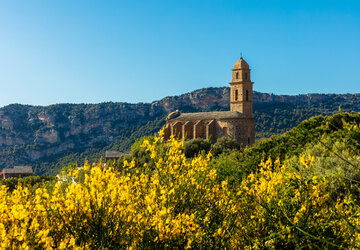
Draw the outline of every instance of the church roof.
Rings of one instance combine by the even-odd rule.
[[[168,120],[180,121],[195,120],[218,120],[225,119],[244,118],[251,118],[244,114],[236,111],[223,111],[219,112],[209,112],[189,113],[180,113],[180,115],[174,118]]]
[[[240,58],[236,63],[234,66],[234,69],[241,69],[246,68],[244,69],[249,69],[249,66],[247,62],[241,57]]]

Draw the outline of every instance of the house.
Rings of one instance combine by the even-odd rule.
[[[112,160],[117,160],[125,153],[118,151],[106,151],[105,154],[105,158],[106,162]]]
[[[6,168],[0,171],[0,179],[5,179],[13,177],[21,178],[22,177],[33,176],[34,174],[34,173],[31,166],[15,166],[12,168]]]

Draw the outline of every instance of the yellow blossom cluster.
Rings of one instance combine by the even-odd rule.
[[[168,246],[189,247],[213,242],[222,237],[222,223],[214,223],[215,218],[221,221],[232,204],[226,182],[216,183],[216,170],[211,169],[209,162],[211,156],[204,157],[200,156],[190,160],[186,159],[183,153],[183,143],[173,138],[166,145],[160,136],[152,143],[145,141],[143,146],[147,148],[156,163],[156,169],[149,174],[141,171],[134,161],[125,162],[121,173],[110,167],[101,169],[101,164],[92,167],[86,162],[82,169],[69,170],[68,176],[74,181],[63,183],[57,183],[50,191],[44,187],[36,189],[36,193],[30,193],[28,188],[19,186],[12,192],[8,192],[5,186],[1,187],[0,224],[1,248],[35,247],[64,249],[69,248],[90,248],[107,247]],[[227,211],[221,217],[217,211]],[[165,154],[160,155],[161,149],[166,149]]]
[[[80,169],[71,169],[68,174],[72,181],[56,183],[52,188],[41,187],[32,192],[26,187],[19,186],[11,193],[4,185],[0,189],[0,245],[1,249],[32,248],[86,249],[93,248],[201,248],[261,248],[306,246],[310,244],[319,247],[353,247],[360,246],[359,221],[359,207],[352,196],[334,202],[326,191],[327,183],[325,179],[314,178],[310,180],[304,179],[296,170],[271,159],[261,162],[258,171],[248,175],[237,187],[230,187],[226,180],[219,181],[216,169],[210,164],[211,154],[187,159],[183,152],[183,142],[172,138],[165,143],[161,133],[153,142],[145,140],[143,145],[155,163],[155,168],[151,171],[143,171],[146,166],[137,166],[135,161],[124,162],[121,172],[111,167],[103,168],[101,163],[91,166],[87,163]],[[314,158],[309,155],[298,160],[305,164],[310,164]]]
[[[351,208],[344,206],[344,201],[339,200],[334,201],[327,191],[327,182],[325,178],[320,179],[315,176],[310,180],[302,177],[297,170],[281,164],[277,159],[274,163],[270,158],[266,161],[262,161],[258,173],[253,173],[243,180],[237,192],[239,198],[237,202],[239,213],[237,219],[237,227],[243,229],[236,232],[235,238],[243,240],[237,244],[263,248],[273,247],[298,246],[299,242],[302,244],[320,248],[337,247],[335,248],[347,247],[356,249],[360,246],[359,235],[360,223],[358,222],[360,207],[354,197],[348,197]],[[310,155],[299,157],[299,162],[308,166],[315,158]],[[249,235],[253,235],[251,239],[257,238],[256,241],[249,242]]]

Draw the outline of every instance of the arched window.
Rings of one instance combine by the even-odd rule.
[[[248,137],[248,144],[250,144],[250,137]]]
[[[238,98],[238,90],[235,90],[235,99],[237,102]]]
[[[238,71],[236,74],[236,79],[238,79]]]
[[[248,94],[248,90],[246,90],[246,101],[250,100],[249,99]]]
[[[245,80],[247,80],[247,72],[245,72]]]

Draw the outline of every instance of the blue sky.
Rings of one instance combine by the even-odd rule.
[[[0,107],[12,103],[43,105],[68,102],[73,103],[95,103],[108,101],[149,102],[171,95],[177,95],[205,87],[227,86],[231,78],[231,70],[241,52],[251,67],[255,90],[278,94],[331,93],[360,93],[360,1],[322,1],[318,0],[306,1],[210,1],[191,0],[113,1],[70,0],[52,1],[16,1],[0,0]]]

